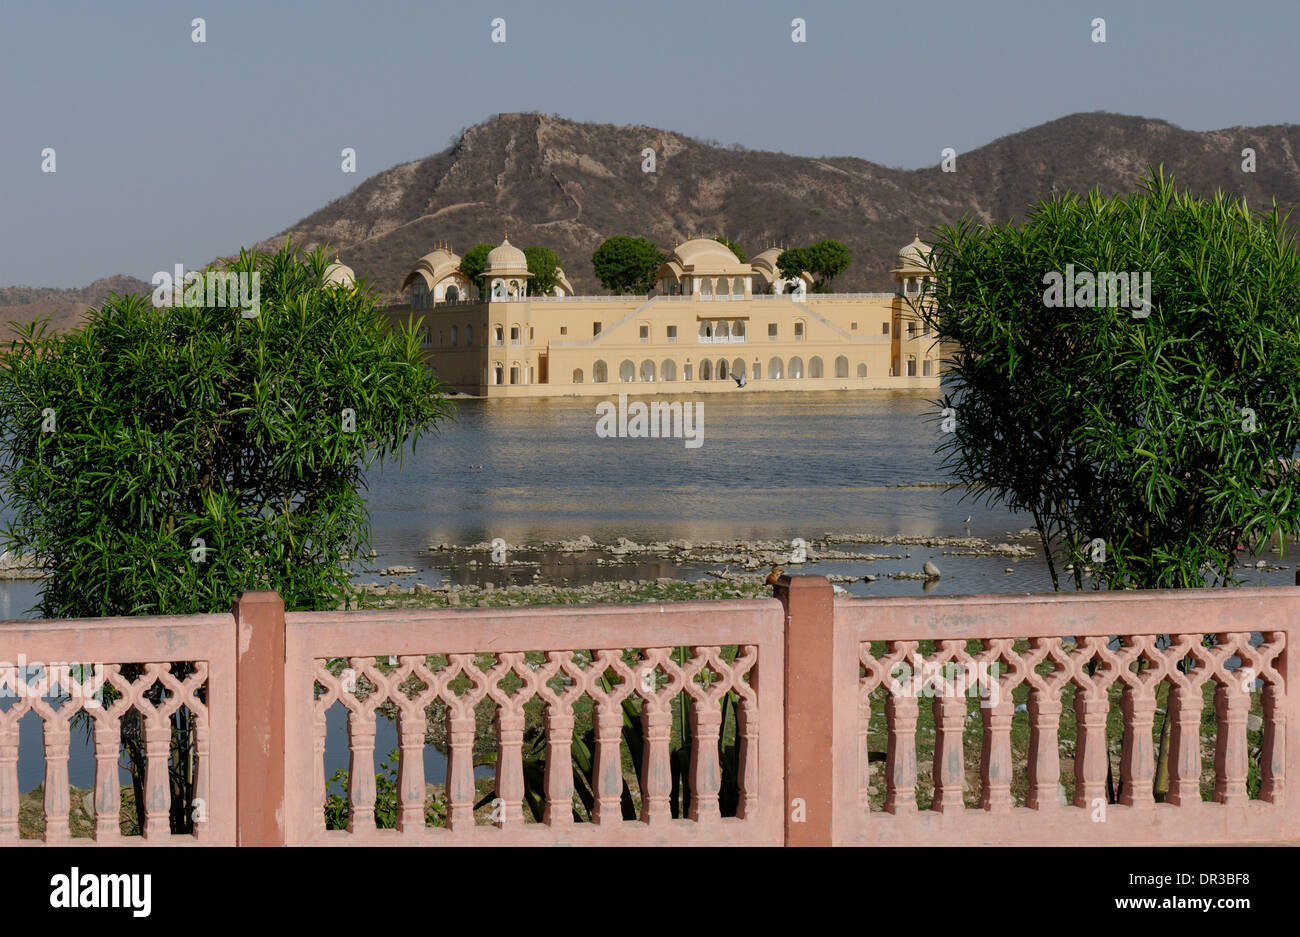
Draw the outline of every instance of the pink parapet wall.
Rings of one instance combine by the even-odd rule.
[[[1294,686],[1299,590],[1289,588],[870,599],[836,598],[823,576],[782,576],[771,599],[581,607],[286,613],[275,593],[245,593],[226,615],[0,623],[0,691],[15,700],[0,712],[0,844],[281,845],[676,845],[1209,844],[1300,840],[1300,806],[1284,794],[1300,745]],[[133,707],[143,715],[145,823],[139,837],[120,834],[117,766],[122,717]],[[19,839],[18,721],[37,712],[44,738],[44,839]],[[194,834],[170,833],[168,762],[172,717],[183,705],[194,718]],[[71,837],[68,768],[71,719],[83,710],[94,723],[94,838]],[[326,830],[326,712],[337,704],[346,712],[351,763],[347,829]],[[446,709],[446,826],[426,825],[425,749],[429,706],[437,700]],[[399,743],[395,828],[376,825],[375,738],[381,711],[396,715]],[[572,759],[575,701],[592,701],[594,809],[575,819]],[[15,661],[82,661],[100,666],[56,702],[31,690]],[[644,747],[635,819],[622,819],[624,700],[636,698]],[[475,738],[483,705],[496,713],[489,730],[500,806],[489,821],[475,814]],[[540,823],[525,816],[525,705],[541,706],[544,814]],[[684,817],[671,816],[672,700],[685,693],[691,800]],[[734,816],[721,816],[719,749],[723,694],[733,694],[739,795]],[[1168,795],[1155,802],[1157,689],[1168,683]],[[1028,732],[1027,777],[1015,785],[1012,738],[1018,716]],[[923,706],[933,714],[933,756],[928,768],[917,760]],[[1072,757],[1073,800],[1061,803],[1062,757]],[[1248,740],[1259,731],[1258,785],[1250,784]],[[1106,719],[1124,725],[1122,748],[1107,751]],[[1059,737],[1063,716],[1075,720],[1075,749]],[[1108,767],[1119,784],[1118,803],[1108,802]],[[1202,800],[1201,781],[1212,773],[1211,800]],[[1203,766],[1202,729],[1214,742]]]
[[[1298,723],[1294,694],[1297,660],[1288,648],[1296,633],[1300,590],[1264,588],[835,601],[836,646],[830,662],[835,684],[834,842],[849,844],[1043,844],[1082,845],[1231,843],[1300,840],[1300,807],[1285,800],[1285,776],[1295,773]],[[987,675],[980,705],[979,809],[964,806],[966,696],[952,684],[971,671]],[[1026,684],[1029,727],[1028,795],[1024,806],[1013,806],[1011,745],[1012,691]],[[916,723],[920,704],[934,711],[933,797],[930,810],[916,809]],[[1073,762],[1074,796],[1068,805],[1059,800],[1061,691],[1072,684],[1077,732]],[[1151,793],[1157,764],[1153,730],[1157,686],[1169,681],[1168,795],[1158,804]],[[880,777],[886,792],[883,810],[870,810],[868,791],[873,780],[866,743],[869,719],[882,708],[887,727],[887,754]],[[1259,797],[1247,798],[1247,729],[1252,690],[1260,688],[1263,709]],[[1122,782],[1119,803],[1107,803],[1109,691],[1122,686],[1118,711],[1125,730],[1115,778]],[[1211,801],[1201,800],[1203,686],[1214,684],[1214,787]],[[929,693],[898,679],[900,662],[920,662]],[[922,641],[933,641],[933,652],[917,654]],[[884,654],[872,654],[872,642],[885,642]],[[1029,650],[1016,652],[1013,644],[1027,639]],[[969,641],[979,641],[980,651],[967,651]],[[884,687],[883,704],[872,696]]]

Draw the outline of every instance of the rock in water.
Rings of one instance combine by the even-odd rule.
[[[933,562],[927,561],[923,565],[923,572],[928,576],[938,578],[941,574],[939,568]]]

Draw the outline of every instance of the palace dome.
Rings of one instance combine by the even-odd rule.
[[[898,266],[895,272],[909,271],[916,272],[924,272],[932,250],[931,246],[924,243],[917,237],[898,252]]]
[[[417,277],[423,278],[427,289],[432,290],[436,284],[447,278],[455,276],[459,271],[461,258],[449,249],[439,247],[417,260],[414,268],[403,281],[400,288],[404,291],[412,285]]]
[[[487,254],[484,276],[528,276],[527,262],[524,252],[511,244],[506,237],[502,243]]]
[[[675,247],[667,262],[686,273],[707,274],[749,274],[751,270],[748,264],[742,264],[731,250],[724,244],[710,238],[692,238]]]
[[[326,267],[323,278],[323,285],[340,285],[351,288],[355,283],[355,275],[353,269],[343,264],[337,260]]]

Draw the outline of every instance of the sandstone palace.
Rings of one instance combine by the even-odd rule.
[[[773,247],[744,264],[720,241],[696,237],[677,246],[658,270],[655,288],[649,296],[576,296],[561,270],[552,295],[529,295],[525,254],[506,239],[486,258],[484,298],[461,270],[457,254],[440,248],[419,259],[401,286],[409,301],[383,310],[394,321],[423,318],[422,342],[432,369],[458,392],[489,397],[607,395],[616,390],[644,393],[750,392],[768,390],[921,389],[938,388],[941,349],[910,307],[925,288],[924,257],[929,248],[917,238],[898,253],[894,292],[841,294],[809,292],[810,276],[783,278],[775,263],[780,251]],[[339,264],[331,269],[335,280],[351,280],[351,270]]]

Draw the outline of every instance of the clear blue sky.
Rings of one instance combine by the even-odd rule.
[[[0,19],[0,285],[81,286],[107,274],[126,273],[143,279],[178,262],[194,266],[278,232],[385,168],[442,150],[456,131],[500,111],[542,111],[580,120],[657,126],[695,136],[806,155],[850,155],[908,169],[937,163],[944,146],[967,151],[1005,134],[1071,113],[1098,110],[1157,117],[1191,130],[1300,121],[1300,0],[992,0],[914,3],[867,0],[658,0],[391,2],[65,2],[7,3]],[[340,150],[357,148],[357,175],[340,172]],[[1091,19],[1106,18],[1107,43],[1090,42]],[[56,148],[57,173],[40,172],[42,148]],[[206,44],[191,42],[191,18],[206,18]],[[492,18],[506,19],[507,43],[490,42]],[[790,41],[792,18],[807,20],[807,43]]]

